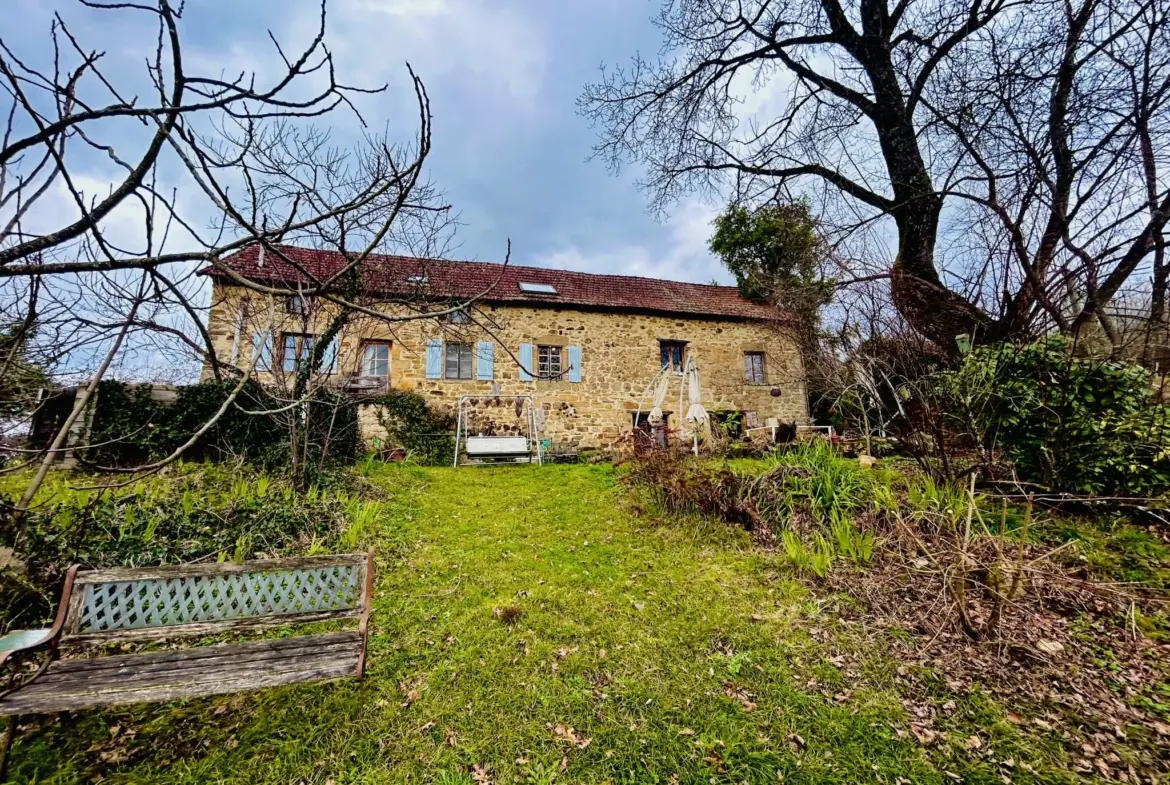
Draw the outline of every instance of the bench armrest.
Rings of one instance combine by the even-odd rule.
[[[58,612],[52,627],[30,630],[17,630],[0,637],[0,667],[11,657],[20,652],[31,650],[47,644],[55,644],[61,635],[68,612],[68,608],[78,567],[74,566],[67,571]]]
[[[31,630],[17,630],[0,637],[0,667],[11,657],[20,652],[30,650],[46,644],[53,639],[52,628],[42,628]]]

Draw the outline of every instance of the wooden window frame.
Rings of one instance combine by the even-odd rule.
[[[475,379],[474,366],[475,345],[471,342],[450,342],[444,341],[443,348],[443,379],[451,381],[470,381]],[[456,375],[450,375],[449,357],[452,349],[457,349],[458,353],[456,361]],[[467,372],[464,376],[463,362],[464,357],[462,352],[466,348]]]
[[[285,305],[285,310],[288,314],[302,317],[310,315],[312,304],[312,298],[297,294],[286,298]]]
[[[750,386],[767,386],[766,361],[766,353],[762,351],[746,351],[743,353],[744,361],[744,384]],[[758,358],[758,369],[755,359]]]
[[[660,368],[664,369],[669,366],[675,375],[682,375],[684,368],[684,361],[688,342],[677,340],[669,340],[659,339],[660,357]],[[675,366],[673,354],[675,350],[677,350],[678,356],[678,364]]]
[[[307,354],[311,353],[316,343],[317,336],[315,334],[294,332],[281,332],[281,350],[280,367],[283,373],[295,373],[299,372],[301,360],[307,359]],[[290,338],[294,339],[294,355],[291,369],[288,366],[288,342]],[[305,339],[309,339],[307,352],[305,346]]]
[[[359,375],[364,377],[379,378],[389,378],[391,367],[391,356],[392,342],[385,340],[364,340],[361,345],[361,351],[359,355]],[[366,353],[368,349],[374,347],[386,347],[386,370],[385,374],[367,373],[366,360]]]

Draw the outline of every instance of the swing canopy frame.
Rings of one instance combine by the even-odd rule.
[[[457,406],[457,420],[453,466],[475,466],[506,462],[543,464],[542,446],[537,431],[537,417],[533,395],[523,394],[482,396],[465,394],[460,396]],[[519,401],[522,408],[526,434],[522,436],[470,435],[467,416],[473,407],[472,401],[482,399]],[[465,455],[466,459],[461,461],[461,455]]]

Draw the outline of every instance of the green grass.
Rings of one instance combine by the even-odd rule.
[[[115,782],[120,783],[474,783],[740,783],[933,783],[1000,783],[1001,760],[1013,759],[1012,782],[1067,782],[1071,768],[1055,737],[1026,735],[983,693],[955,697],[939,686],[904,695],[892,656],[841,626],[783,565],[783,556],[752,549],[744,534],[703,521],[657,519],[652,512],[634,513],[619,490],[615,470],[598,465],[451,470],[388,466],[369,470],[369,478],[390,488],[381,530],[373,533],[380,552],[367,680],[77,715],[67,726],[53,721],[14,748],[13,781],[45,783]],[[926,748],[915,740],[903,699],[934,713],[939,739]],[[520,615],[508,624],[492,611],[518,607]],[[971,753],[961,744],[976,734],[984,745]]]

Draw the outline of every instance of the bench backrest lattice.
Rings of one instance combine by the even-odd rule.
[[[345,555],[154,568],[78,572],[64,627],[64,639],[99,637],[151,637],[165,631],[166,636],[187,634],[198,635],[245,627],[268,626],[360,616],[368,603],[368,554]]]

